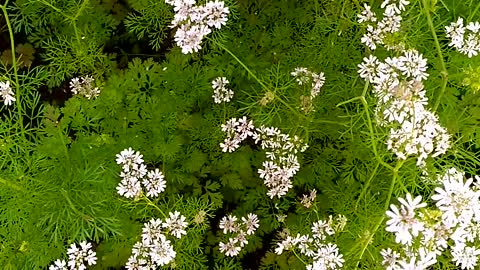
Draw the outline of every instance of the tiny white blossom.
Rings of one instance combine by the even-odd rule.
[[[8,106],[12,105],[16,100],[14,96],[15,96],[15,94],[11,88],[9,80],[5,82],[0,82],[0,95],[3,100],[4,104]]]
[[[186,228],[188,224],[185,220],[186,218],[177,211],[173,212],[175,213],[169,213],[170,218],[167,218],[163,224],[163,227],[170,231],[172,235],[173,235],[178,238],[182,238],[182,235],[186,235],[186,233],[185,228]]]

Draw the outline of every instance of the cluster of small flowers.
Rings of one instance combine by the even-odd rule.
[[[249,137],[253,135],[254,126],[253,121],[249,120],[244,116],[240,119],[232,118],[225,123],[221,125],[222,131],[226,133],[227,137],[222,144],[220,142],[220,146],[223,152],[232,152],[239,148],[241,142]]]
[[[324,220],[321,220],[314,222],[311,228],[312,232],[312,236],[308,235],[303,235],[297,234],[297,236],[293,237],[288,233],[283,236],[283,240],[277,244],[275,251],[276,254],[280,255],[286,250],[298,249],[304,256],[311,258],[313,262],[305,267],[308,270],[319,269],[323,269],[327,270],[332,269],[341,269],[344,262],[343,255],[339,253],[337,245],[326,241],[328,236],[331,236],[343,230],[347,220],[344,215],[339,215],[334,221],[332,216],[330,216],[328,221]]]
[[[300,167],[296,153],[303,152],[309,147],[297,136],[291,137],[287,134],[280,133],[280,130],[274,127],[267,127],[263,126],[255,129],[253,122],[245,117],[239,119],[233,118],[227,121],[227,123],[221,125],[222,130],[227,134],[227,138],[220,145],[223,152],[233,152],[239,147],[241,142],[250,136],[254,139],[257,145],[260,141],[262,149],[267,149],[266,155],[268,160],[263,163],[263,169],[258,170],[260,178],[264,179],[264,183],[270,190],[266,193],[272,198],[276,196],[280,197],[285,195],[292,186],[291,178],[297,173]]]
[[[220,229],[222,229],[224,234],[231,233],[235,233],[235,237],[230,237],[227,243],[220,242],[219,247],[220,251],[226,255],[232,257],[238,255],[241,250],[248,242],[247,238],[249,235],[253,235],[259,226],[259,221],[257,215],[250,213],[246,217],[248,218],[242,217],[241,222],[237,221],[237,217],[230,215],[226,216],[222,218],[219,225]]]
[[[438,178],[443,187],[437,187],[431,199],[436,202],[436,208],[427,208],[427,203],[421,203],[421,196],[414,198],[408,193],[406,199],[400,198],[400,208],[392,204],[386,214],[389,218],[386,230],[395,234],[395,241],[402,245],[400,252],[385,248],[381,253],[384,259],[383,264],[388,270],[407,269],[426,269],[437,262],[437,258],[449,247],[453,262],[462,269],[474,269],[477,263],[480,252],[473,243],[480,241],[480,190],[479,185],[480,177],[469,178],[464,181],[464,173],[460,172],[453,167]]]
[[[322,72],[318,74],[311,71],[306,68],[302,67],[296,67],[292,73],[291,71],[291,75],[296,78],[297,83],[301,86],[305,84],[311,83],[311,87],[312,87],[310,94],[310,95],[312,99],[316,97],[320,92],[321,87],[324,85],[325,81],[325,76],[323,72]]]
[[[469,22],[465,28],[463,18],[458,18],[457,22],[453,22],[448,26],[445,27],[446,31],[446,36],[452,41],[448,44],[456,49],[461,53],[466,54],[470,58],[477,55],[480,50],[480,22]]]
[[[158,169],[152,170],[148,170],[143,160],[143,156],[139,152],[135,152],[132,148],[122,150],[121,153],[116,155],[117,159],[116,160],[117,164],[122,165],[122,171],[120,175],[122,179],[117,188],[119,194],[128,198],[137,198],[141,196],[142,192],[142,183],[146,190],[147,196],[152,197],[157,197],[161,192],[165,191],[166,185],[163,173]]]
[[[367,33],[361,38],[361,42],[374,51],[379,44],[385,44],[387,49],[393,49],[399,46],[388,46],[385,42],[385,37],[390,33],[399,32],[402,18],[401,13],[410,2],[405,0],[385,0],[381,5],[382,10],[384,7],[383,18],[377,24],[377,17],[368,4],[364,4],[364,9],[358,16],[358,23],[369,23],[367,26]]]
[[[258,171],[260,178],[264,179],[264,183],[270,190],[266,193],[271,198],[284,196],[292,186],[291,178],[297,173],[300,168],[297,155],[299,152],[303,152],[309,147],[297,136],[291,137],[287,134],[283,134],[280,130],[274,127],[270,127],[260,126],[252,136],[256,143],[260,142],[262,149],[266,149],[267,161],[263,162],[263,169],[259,169]]]
[[[230,82],[224,77],[218,77],[212,81],[212,87],[214,91],[214,96],[213,94],[214,101],[215,103],[230,102],[231,98],[233,98],[234,93],[233,90],[227,88],[226,85]]]
[[[174,7],[175,15],[171,27],[175,27],[179,26],[175,35],[175,40],[178,46],[181,47],[184,54],[192,53],[193,51],[197,52],[201,47],[202,40],[207,35],[212,32],[211,28],[219,29],[224,25],[226,25],[229,8],[225,6],[224,2],[216,0],[207,2],[204,6],[196,6],[196,0],[165,0],[166,3]]]
[[[80,243],[80,247],[73,243],[67,251],[68,257],[68,269],[67,266],[67,261],[58,259],[49,267],[49,270],[85,270],[89,266],[96,264],[96,252],[92,251],[92,244],[85,241]]]
[[[142,240],[134,245],[132,250],[132,254],[126,265],[126,270],[152,270],[168,264],[174,260],[176,254],[170,242],[165,235],[165,230],[178,239],[187,234],[185,230],[188,224],[185,217],[176,211],[173,213],[169,212],[169,217],[164,222],[160,219],[152,219],[147,223],[145,223],[142,232]]]
[[[11,90],[10,82],[8,81],[4,82],[0,82],[0,92],[1,98],[2,98],[5,105],[9,106],[13,104],[16,100],[14,96],[15,95],[12,89]]]
[[[438,117],[427,109],[428,102],[422,81],[428,77],[427,71],[427,60],[414,49],[404,51],[400,57],[389,57],[383,62],[373,55],[364,58],[362,63],[358,65],[360,77],[373,84],[373,92],[378,100],[378,105],[376,109],[379,124],[383,126],[392,125],[387,143],[388,149],[393,151],[399,159],[404,159],[412,155],[418,155],[417,165],[423,166],[426,158],[430,155],[434,157],[445,153],[450,146],[449,142],[450,136],[445,129],[438,122]]]
[[[314,188],[313,191],[312,189],[308,195],[304,194],[302,200],[301,198],[301,203],[305,208],[309,208],[311,207],[313,203],[316,198],[317,192]]]
[[[74,93],[72,94],[84,96],[89,99],[98,97],[100,93],[99,87],[95,87],[94,82],[94,78],[88,75],[84,77],[79,77],[73,78],[70,82],[71,91]]]

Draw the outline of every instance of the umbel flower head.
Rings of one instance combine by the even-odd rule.
[[[219,247],[220,252],[226,254],[224,255],[233,257],[238,255],[242,249],[248,242],[247,237],[255,233],[259,226],[259,221],[257,215],[252,213],[248,213],[247,217],[242,217],[240,223],[237,218],[237,217],[230,215],[223,217],[220,222],[219,228],[222,229],[224,234],[233,234],[233,237],[230,237],[226,243],[220,242]]]
[[[9,80],[5,82],[0,82],[0,95],[3,100],[4,104],[8,106],[12,105],[16,100],[14,96],[15,96],[15,94],[11,88]]]
[[[166,182],[163,173],[158,169],[148,170],[144,163],[143,156],[137,151],[135,151],[131,148],[122,150],[121,153],[116,155],[116,163],[122,166],[122,171],[119,175],[123,178],[117,187],[118,194],[127,198],[136,198],[140,197],[143,191],[142,186],[145,188],[147,197],[157,197],[166,189]]]
[[[174,250],[170,240],[167,239],[167,233],[168,233],[177,238],[181,238],[183,235],[187,235],[185,229],[187,228],[188,224],[185,217],[176,211],[174,213],[170,212],[168,217],[164,222],[160,219],[152,219],[148,222],[144,224],[142,231],[142,240],[134,245],[131,256],[126,265],[126,269],[131,270],[145,270],[156,269],[159,267],[172,263],[176,256],[176,252]]]
[[[178,27],[175,36],[175,41],[185,55],[186,54],[196,52],[201,49],[201,44],[204,38],[205,37],[212,32],[212,29],[219,29],[224,25],[226,25],[229,8],[225,6],[224,2],[216,0],[207,2],[205,5],[196,5],[196,0],[166,0],[165,2],[173,6],[176,13],[172,22],[171,27]]]
[[[94,86],[94,78],[88,75],[86,76],[73,78],[70,82],[70,87],[73,94],[76,95],[84,96],[88,99],[90,99],[95,98],[99,96],[100,92],[99,88]]]
[[[230,101],[234,94],[233,90],[227,88],[227,84],[230,82],[224,77],[218,77],[212,81],[212,87],[214,91],[213,97],[215,103],[230,102]]]
[[[92,244],[84,241],[78,245],[73,243],[67,251],[68,257],[68,263],[64,260],[58,259],[47,269],[52,270],[67,270],[67,264],[68,266],[68,270],[85,270],[89,266],[95,265],[97,260],[96,256],[96,252],[92,250]]]

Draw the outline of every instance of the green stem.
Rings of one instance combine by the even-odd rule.
[[[359,196],[355,205],[355,210],[356,210],[360,201],[365,194],[372,180],[376,174],[378,169],[380,165],[381,164],[377,162],[375,167],[369,178],[365,184],[365,185],[362,190],[361,194]]]
[[[467,23],[473,18],[480,8],[480,2],[479,2],[472,13],[468,16],[467,21]]]
[[[427,18],[427,22],[433,37],[434,38],[435,46],[437,50],[438,55],[440,59],[441,69],[441,74],[443,82],[440,91],[437,95],[435,103],[432,111],[436,111],[438,108],[445,91],[448,79],[448,74],[441,47],[439,43],[438,39],[433,23],[430,13],[427,7],[427,3],[426,0],[422,0],[424,12],[425,12]]]
[[[13,33],[13,29],[12,29],[7,10],[6,9],[6,5],[8,4],[8,0],[7,0],[5,5],[0,6],[4,15],[7,26],[9,33],[11,49],[12,59],[12,63],[14,71],[15,82],[15,86],[16,94],[15,92],[18,117],[18,121],[21,131],[22,136],[25,140],[25,133],[23,124],[22,107],[22,94],[18,74],[18,70],[15,53],[15,43]]]
[[[161,215],[165,218],[168,218],[164,212],[155,204],[146,196],[145,195],[144,193],[143,196],[144,200],[148,203],[147,204],[153,207],[158,211],[159,211]]]
[[[404,162],[403,159],[402,161],[398,161],[394,169],[393,167],[393,175],[389,190],[389,191],[384,207],[384,213],[387,211],[389,206],[390,202],[394,189],[398,175],[399,169],[403,166]],[[356,269],[358,269],[358,266],[369,244],[373,239],[374,236],[383,222],[385,218],[384,214],[379,220],[373,229],[374,230],[370,233],[365,245],[362,248],[359,258],[357,262]]]
[[[228,49],[220,43],[215,41],[212,41],[216,44],[232,56],[247,72],[251,76],[264,88],[268,91],[268,87],[252,72],[239,58]]]

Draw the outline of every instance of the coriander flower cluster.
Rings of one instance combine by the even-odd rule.
[[[427,67],[427,60],[417,51],[413,49],[408,50],[402,49],[402,55],[395,57],[387,57],[384,61],[380,61],[376,56],[372,55],[364,58],[362,63],[358,65],[360,77],[371,83],[373,87],[373,92],[378,101],[376,109],[378,123],[382,126],[390,127],[390,134],[387,140],[387,148],[395,153],[398,159],[405,159],[409,156],[417,156],[417,166],[425,166],[425,161],[429,156],[435,157],[445,153],[450,146],[450,136],[445,128],[440,125],[437,116],[427,108],[428,101],[422,81],[428,78]],[[396,14],[400,12],[408,2],[396,6],[386,0],[382,5],[388,12]],[[369,6],[359,16],[363,18],[370,12]]]
[[[212,97],[214,98],[214,102],[218,104],[224,102],[228,102],[232,99],[234,94],[233,90],[230,89],[226,87],[229,82],[225,77],[218,77],[212,81],[212,87],[214,91],[214,95]]]
[[[221,127],[222,131],[226,133],[227,137],[222,144],[220,142],[220,146],[223,152],[233,152],[240,147],[240,143],[244,140],[253,135],[254,126],[252,120],[248,120],[244,115],[243,117],[237,120],[236,118],[232,118],[225,123],[227,124],[222,124]]]
[[[379,44],[384,45],[388,49],[403,49],[403,44],[385,44],[385,38],[388,34],[397,33],[400,29],[402,18],[401,14],[405,9],[405,7],[411,2],[404,0],[386,0],[382,2],[381,7],[383,9],[383,17],[381,20],[377,19],[376,13],[372,11],[370,6],[368,4],[364,4],[364,9],[358,16],[358,23],[367,23],[367,33],[361,38],[361,42],[372,50],[376,49]]]
[[[228,242],[224,243],[220,242],[219,246],[220,252],[224,253],[226,256],[230,256],[232,257],[237,256],[243,247],[248,244],[247,238],[255,233],[259,226],[259,221],[257,215],[249,213],[246,218],[242,216],[241,221],[237,219],[237,217],[230,215],[223,217],[220,222],[219,228],[222,229],[224,234],[234,234],[234,236],[229,238]]]
[[[99,96],[100,92],[99,88],[94,86],[94,78],[88,75],[84,77],[79,77],[73,78],[70,82],[70,87],[73,94],[76,95],[84,96],[88,99],[90,99],[95,98]]]
[[[318,74],[311,71],[306,68],[302,67],[298,67],[290,74],[295,77],[297,82],[300,86],[310,84],[311,89],[309,96],[301,96],[301,110],[307,113],[314,111],[312,103],[313,100],[320,92],[321,87],[325,84],[325,76],[323,72]]]
[[[462,269],[475,269],[480,251],[475,245],[480,239],[480,194],[479,183],[480,177],[476,176],[465,180],[464,173],[460,172],[454,168],[449,168],[444,175],[437,177],[442,186],[435,188],[435,194],[430,198],[436,202],[435,207],[427,207],[426,203],[421,202],[421,196],[414,198],[408,193],[405,199],[399,198],[400,206],[391,205],[390,210],[386,213],[389,218],[386,230],[395,234],[395,241],[401,245],[398,250],[386,249],[382,250],[383,264],[388,270],[410,269],[426,269],[436,263],[439,256],[448,249],[453,262]]]
[[[308,195],[307,194],[303,194],[303,196],[300,202],[305,208],[310,208],[313,204],[316,198],[317,192],[315,189],[312,189]]]
[[[0,82],[0,95],[5,105],[9,106],[13,104],[16,100],[14,96],[15,96],[15,94],[12,89],[10,85],[10,81],[5,81],[7,82]]]
[[[126,267],[127,270],[147,270],[156,269],[159,267],[167,265],[173,261],[176,255],[170,240],[167,239],[166,232],[179,239],[186,234],[185,230],[188,225],[185,217],[176,211],[173,213],[169,212],[169,217],[163,221],[160,219],[152,219],[148,222],[144,224],[142,231],[142,240],[136,243],[133,247],[131,256],[128,260]]]
[[[480,22],[469,22],[466,27],[464,24],[463,18],[458,18],[457,22],[453,22],[448,26],[445,27],[446,35],[450,40],[449,46],[451,46],[461,53],[466,55],[470,58],[477,55],[480,50]]]
[[[131,148],[122,150],[121,153],[116,155],[116,163],[122,166],[122,172],[120,173],[121,181],[117,187],[118,194],[127,198],[137,198],[141,196],[143,191],[142,186],[145,188],[147,197],[156,197],[165,190],[166,184],[163,173],[158,169],[152,170],[148,170],[143,160],[143,156],[137,151],[135,151]]]
[[[263,169],[257,170],[260,176],[269,190],[267,193],[271,198],[284,196],[292,186],[291,178],[297,173],[300,167],[297,155],[299,152],[303,152],[309,147],[297,136],[291,137],[287,134],[282,134],[278,128],[261,126],[260,128],[255,128],[252,121],[244,117],[240,119],[233,118],[228,120],[226,124],[222,124],[221,128],[228,136],[220,146],[224,152],[232,152],[239,148],[241,142],[250,136],[254,139],[256,144],[260,143],[262,148],[266,150],[267,161],[263,162]]]
[[[269,190],[267,194],[270,198],[274,198],[276,196],[279,198],[287,194],[288,190],[293,187],[291,179],[298,171],[300,168],[297,155],[300,152],[304,152],[308,147],[297,135],[291,137],[287,134],[282,133],[278,128],[261,126],[255,130],[257,131],[252,136],[256,143],[260,143],[261,147],[266,150],[267,161],[263,161],[263,169],[259,169],[258,171],[260,178],[264,179],[264,183]]]
[[[181,47],[183,53],[186,54],[196,52],[200,49],[203,38],[212,32],[212,29],[220,29],[228,21],[229,8],[225,6],[224,2],[216,0],[207,2],[205,5],[196,5],[196,0],[165,0],[166,3],[174,7],[175,15],[171,27],[178,27],[175,36],[175,40],[178,46]]]
[[[54,262],[49,268],[49,270],[85,270],[88,266],[95,265],[97,260],[96,256],[96,252],[92,250],[92,246],[91,243],[87,243],[86,241],[82,241],[79,246],[73,243],[67,251],[68,257],[68,263],[64,260],[59,259]]]
[[[318,269],[327,270],[341,269],[345,261],[336,244],[326,241],[328,237],[333,235],[338,232],[343,231],[346,221],[345,216],[339,215],[334,219],[331,215],[328,220],[321,220],[314,222],[311,228],[311,235],[302,235],[298,234],[294,237],[289,234],[291,233],[282,233],[282,241],[278,243],[274,253],[280,255],[287,250],[298,250],[300,254],[308,258],[311,263],[305,266],[307,270],[314,270]]]

